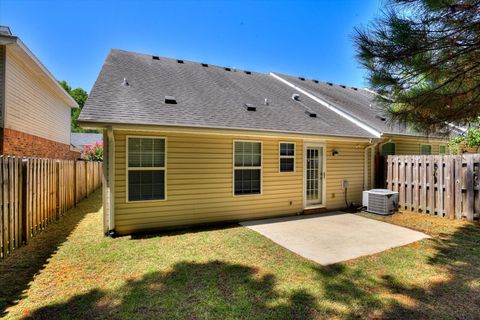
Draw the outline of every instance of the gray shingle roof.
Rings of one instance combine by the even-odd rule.
[[[277,74],[282,78],[297,86],[302,88],[337,108],[353,116],[367,125],[383,133],[417,135],[421,135],[417,132],[413,131],[402,124],[396,123],[391,123],[385,115],[380,105],[375,99],[375,94],[364,89],[355,88],[336,84],[318,81],[317,83],[309,79],[301,80],[297,77],[281,74]]]
[[[105,61],[99,76],[80,115],[79,120],[84,123],[110,123],[156,125],[173,125],[289,132],[339,136],[348,136],[373,138],[374,136],[332,111],[305,96],[301,97],[303,103],[317,113],[317,118],[312,118],[307,115],[303,106],[291,98],[295,90],[286,86],[269,75],[252,72],[248,74],[241,70],[226,71],[223,67],[212,66],[204,67],[200,63],[185,61],[182,65],[175,59],[162,58],[154,60],[151,55],[140,54],[118,50],[112,50]],[[177,104],[165,104],[165,96],[175,96]],[[245,103],[256,106],[256,111],[246,111]],[[128,86],[122,85],[124,78],[128,81]],[[265,98],[269,101],[269,105],[264,105]]]
[[[91,145],[95,143],[96,142],[103,142],[103,135],[98,133],[73,133],[72,131],[71,136],[71,143],[74,147],[82,149],[84,145]]]

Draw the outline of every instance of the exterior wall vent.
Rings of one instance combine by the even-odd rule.
[[[245,109],[248,111],[256,111],[256,107],[251,104],[247,103],[245,104],[244,105]]]
[[[165,100],[164,100],[166,104],[177,104],[176,98],[173,96],[165,96]]]
[[[184,63],[184,61],[179,59],[177,59],[177,63],[182,64]]]
[[[159,56],[152,56],[152,59],[155,60],[160,60]]]

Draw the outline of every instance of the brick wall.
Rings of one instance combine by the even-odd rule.
[[[6,128],[4,129],[0,129],[0,141],[1,153],[5,155],[30,157],[47,158],[70,160],[78,159],[81,153],[71,150],[69,145],[21,132]]]

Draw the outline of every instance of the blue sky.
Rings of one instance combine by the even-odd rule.
[[[0,24],[10,26],[14,34],[19,36],[53,74],[59,80],[65,79],[73,86],[90,90],[110,49],[114,48],[202,62],[263,72],[272,71],[361,87],[365,87],[364,72],[356,61],[352,38],[354,27],[367,24],[381,9],[382,0],[266,1],[184,1],[65,0],[0,0]]]

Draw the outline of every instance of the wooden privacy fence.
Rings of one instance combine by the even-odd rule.
[[[102,181],[102,162],[96,162],[27,158],[21,158],[0,156],[0,257],[3,258],[15,249],[24,244],[28,243],[29,239],[45,228],[53,221],[57,219],[100,186]]]
[[[459,219],[464,217],[471,221],[479,217],[480,209],[480,154],[468,154],[456,156],[450,155],[408,156],[388,156],[387,163],[387,189],[399,192],[399,208],[408,210],[433,214],[444,217]]]

